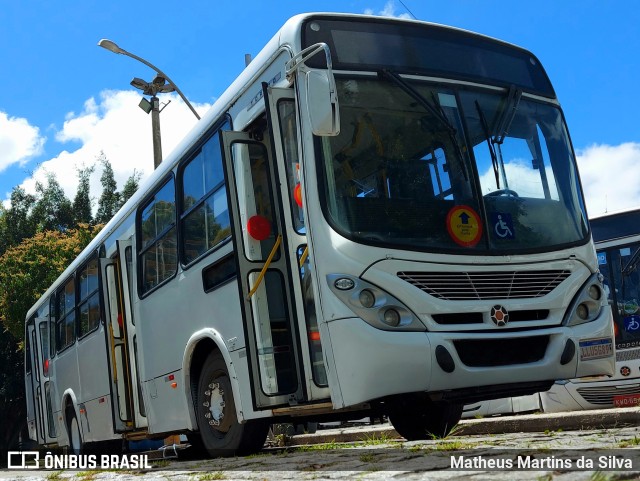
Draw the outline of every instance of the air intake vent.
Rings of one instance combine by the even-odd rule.
[[[545,270],[541,271],[476,272],[399,272],[398,276],[432,296],[443,300],[478,300],[535,298],[544,296],[556,288],[559,284],[570,276],[571,272],[567,270]]]
[[[622,385],[618,388],[611,386],[603,386],[583,388],[578,388],[577,390],[578,394],[584,398],[588,402],[592,404],[607,406],[612,406],[614,402],[613,397],[621,395],[635,395],[640,394],[640,389],[637,385],[625,386]]]

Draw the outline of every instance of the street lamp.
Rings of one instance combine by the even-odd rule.
[[[113,42],[107,39],[101,39],[98,43],[99,46],[117,54],[122,54],[139,61],[154,70],[157,74],[152,82],[147,82],[139,78],[135,78],[130,82],[132,86],[140,90],[146,95],[152,96],[148,102],[144,97],[139,105],[146,113],[151,113],[152,123],[152,133],[154,156],[154,168],[158,167],[162,161],[161,137],[159,113],[160,115],[160,104],[156,94],[161,93],[177,92],[199,121],[200,116],[177,86],[166,74],[146,60],[121,48]]]

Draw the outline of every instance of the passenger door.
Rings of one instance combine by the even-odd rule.
[[[104,300],[107,329],[107,337],[110,365],[110,375],[115,431],[120,432],[148,426],[140,382],[137,359],[137,346],[135,322],[132,309],[132,243],[129,239],[117,242],[117,253],[111,259],[101,259],[102,291]]]
[[[291,270],[292,257],[287,246],[289,241],[282,214],[282,202],[279,190],[277,170],[272,158],[270,148],[263,142],[252,138],[246,132],[221,132],[225,162],[225,167],[233,228],[241,301],[245,323],[245,334],[254,401],[258,409],[286,405],[294,405],[305,399],[303,384],[304,374],[301,360]]]

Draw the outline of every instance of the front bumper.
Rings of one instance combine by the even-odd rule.
[[[502,386],[507,394],[510,385],[597,375],[613,375],[615,362],[614,355],[593,359],[581,359],[580,341],[594,339],[613,339],[610,309],[606,306],[595,321],[576,326],[493,332],[393,332],[376,329],[358,318],[340,319],[327,323],[335,364],[339,390],[332,389],[332,397],[335,407],[344,407],[393,395],[416,392],[444,392],[484,386]],[[567,360],[566,352],[568,343],[574,343],[574,354]],[[442,349],[446,350],[453,366],[442,362]],[[525,352],[530,344],[536,344],[529,352]],[[509,349],[512,344],[517,349]]]

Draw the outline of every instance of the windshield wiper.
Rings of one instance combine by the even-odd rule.
[[[500,189],[499,174],[499,168],[497,156],[495,150],[494,144],[492,139],[491,139],[486,119],[477,99],[475,102],[476,109],[479,115],[480,121],[486,141],[488,146],[493,168],[496,182],[497,189]]]
[[[408,83],[398,74],[387,69],[381,71],[382,76],[392,81],[406,93],[413,98],[433,116],[445,127],[454,147],[461,166],[465,181],[469,180],[467,169],[459,144],[456,137],[457,133],[456,129],[451,124],[445,115],[441,107],[435,105],[435,99],[433,104],[423,96]]]
[[[522,94],[522,90],[516,89],[514,85],[511,85],[508,94],[505,105],[501,112],[497,122],[495,131],[496,133],[492,139],[492,143],[501,145],[503,142],[505,137],[516,114]]]
[[[475,102],[476,109],[479,115],[481,124],[489,150],[492,162],[496,183],[497,189],[500,189],[500,166],[504,173],[504,165],[501,165],[502,159],[502,154],[499,161],[495,145],[497,144],[498,148],[502,145],[516,114],[522,94],[522,90],[517,89],[511,84],[504,107],[500,113],[496,123],[495,134],[491,137],[487,121],[477,99]],[[504,181],[506,190],[508,188],[505,175]]]

